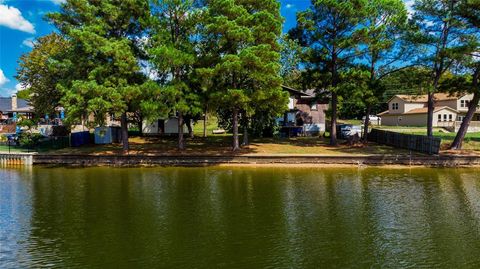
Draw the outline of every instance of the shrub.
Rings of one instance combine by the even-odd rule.
[[[35,133],[25,132],[20,134],[18,139],[20,146],[30,148],[32,148],[38,145],[40,140],[43,136],[41,134]]]

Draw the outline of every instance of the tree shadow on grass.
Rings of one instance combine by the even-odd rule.
[[[394,155],[411,154],[408,150],[398,149],[392,147],[371,143],[365,146],[351,146],[339,139],[339,146],[330,146],[327,138],[317,137],[277,138],[257,138],[251,139],[250,145],[242,148],[236,152],[232,152],[232,136],[215,136],[188,138],[186,140],[186,149],[182,151],[177,150],[177,139],[175,136],[169,137],[138,137],[134,136],[130,138],[130,149],[127,155],[176,156],[236,156],[258,154],[270,155],[283,154],[299,155],[304,154],[331,155],[381,155],[390,154]],[[90,145],[74,148],[68,148],[47,152],[45,153],[77,155],[124,155],[121,144],[110,144],[108,145]]]

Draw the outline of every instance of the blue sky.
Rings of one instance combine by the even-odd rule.
[[[32,41],[36,38],[47,34],[54,31],[54,27],[42,19],[46,13],[59,10],[61,2],[66,0],[0,0],[0,96],[8,96],[17,91],[20,86],[15,78],[18,60],[21,55],[30,51],[32,46]],[[310,0],[280,0],[281,4],[281,12],[285,19],[284,26],[284,32],[295,25],[296,12],[306,9],[310,4]],[[414,0],[407,0],[408,3]]]

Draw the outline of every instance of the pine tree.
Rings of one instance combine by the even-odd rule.
[[[460,0],[416,0],[414,6],[415,14],[414,12],[413,19],[419,29],[412,37],[411,41],[417,45],[419,49],[417,52],[418,57],[417,62],[422,65],[430,67],[431,72],[430,85],[427,89],[428,100],[427,127],[427,136],[433,137],[433,115],[435,103],[434,97],[439,88],[442,77],[449,68],[455,63],[457,58],[462,56],[459,48],[465,46],[464,41],[468,39],[467,26],[459,16]]]
[[[404,4],[402,0],[370,0],[365,7],[365,16],[362,20],[360,34],[362,37],[360,42],[364,52],[361,56],[365,62],[368,75],[368,86],[363,90],[362,98],[366,108],[365,113],[364,129],[363,136],[364,142],[367,142],[369,121],[372,108],[375,104],[381,101],[385,88],[381,82],[382,77],[389,73],[395,72],[402,68],[404,64],[408,62],[408,48],[402,44],[401,38],[406,29],[407,23],[407,12]]]
[[[28,87],[29,101],[35,108],[36,114],[49,114],[54,113],[56,108],[60,105],[60,101],[63,95],[57,88],[57,84],[66,76],[66,70],[62,65],[59,59],[62,59],[65,51],[69,51],[70,43],[61,36],[55,33],[53,33],[39,38],[34,44],[33,50],[26,54],[21,56],[19,66],[17,78],[24,86]]]
[[[134,107],[142,91],[142,85],[145,81],[144,75],[140,72],[139,57],[141,38],[144,33],[150,10],[148,1],[142,0],[68,0],[62,7],[60,11],[48,15],[49,19],[72,45],[67,56],[63,58],[62,64],[69,67],[69,76],[63,80],[59,87],[63,92],[64,96],[62,100],[69,118],[78,118],[86,113],[94,115],[97,124],[103,124],[107,115],[111,113],[121,117],[123,151],[129,151],[127,113],[139,109]]]
[[[307,70],[305,74],[309,76],[312,86],[318,89],[326,89],[330,92],[331,102],[330,145],[337,145],[336,127],[339,96],[341,96],[341,73],[347,71],[352,62],[358,55],[356,50],[360,41],[359,28],[365,9],[366,1],[362,0],[318,0],[313,2],[310,8],[297,14],[297,26],[289,32],[290,36],[298,40],[299,42],[307,51],[304,64]]]
[[[157,71],[159,73],[166,77],[161,84],[163,100],[177,115],[178,119],[178,148],[182,151],[185,147],[183,130],[185,117],[190,121],[193,115],[199,115],[202,111],[200,97],[192,87],[192,83],[190,82],[196,61],[195,38],[199,21],[199,10],[191,0],[163,0],[154,2],[153,11],[154,24],[152,34],[149,41],[149,46],[148,53],[150,57],[150,61]]]
[[[466,47],[462,50],[464,57],[461,62],[466,69],[471,72],[471,79],[462,83],[457,83],[457,85],[462,85],[463,90],[473,94],[473,97],[468,106],[468,110],[463,120],[455,138],[451,146],[451,149],[458,150],[462,148],[462,144],[471,122],[475,113],[478,109],[480,101],[480,85],[479,81],[480,77],[480,63],[479,59],[480,55],[480,0],[462,0],[460,2],[458,15],[467,24],[470,34],[470,38]]]
[[[211,77],[215,90],[214,97],[218,106],[231,112],[232,116],[233,140],[233,151],[239,150],[239,127],[241,114],[244,130],[248,127],[249,118],[256,113],[269,113],[272,117],[286,109],[288,97],[281,89],[280,64],[280,46],[278,42],[281,34],[282,20],[279,10],[280,4],[274,0],[261,0],[257,1],[239,0],[211,0],[206,2],[208,7],[208,18],[203,36],[218,47],[213,51],[214,64],[209,68],[205,68],[200,72]]]

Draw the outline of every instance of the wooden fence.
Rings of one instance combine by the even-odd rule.
[[[429,138],[428,136],[407,134],[400,133],[376,129],[372,129],[368,136],[369,141],[391,146],[429,154],[438,154],[440,149],[441,139],[439,138]]]

